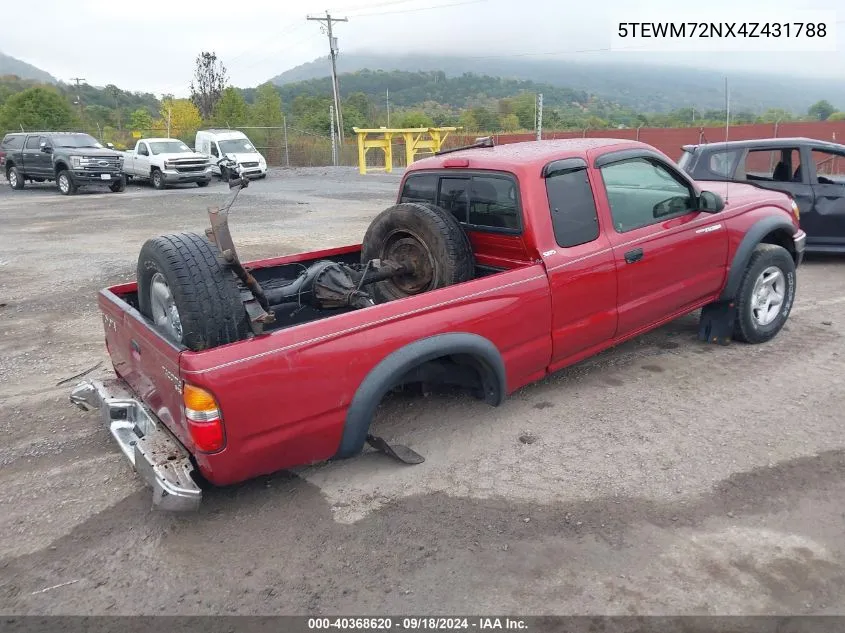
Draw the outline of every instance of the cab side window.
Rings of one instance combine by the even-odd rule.
[[[40,148],[40,136],[28,136],[25,145],[25,149],[32,149],[36,150]]]
[[[687,214],[696,208],[696,201],[693,190],[658,162],[643,158],[636,158],[609,164],[600,169],[610,205],[614,226],[617,232],[622,233],[661,222],[667,219]]]
[[[828,184],[839,185],[845,188],[845,153],[834,153],[817,149],[813,149],[811,155],[815,168],[815,179],[812,180],[812,184]]]
[[[572,169],[565,169],[550,173],[545,180],[547,194],[556,242],[560,247],[571,247],[591,242],[599,237],[599,223],[593,194],[585,166]]]
[[[210,152],[212,156],[220,158],[219,157],[219,153],[216,142],[211,142],[210,145]]]
[[[149,152],[147,147],[145,143],[140,143],[138,147],[138,154],[144,156],[148,156]]]

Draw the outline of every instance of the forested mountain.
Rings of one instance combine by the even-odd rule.
[[[44,83],[56,83],[57,79],[45,71],[20,60],[0,52],[0,77],[8,75],[13,75],[25,79],[35,80]]]
[[[681,108],[694,107],[702,110],[724,108],[724,72],[709,70],[625,63],[600,63],[580,61],[562,61],[484,57],[477,58],[453,56],[344,53],[338,57],[338,72],[347,73],[366,69],[397,70],[410,72],[439,70],[449,78],[471,73],[545,83],[591,94],[641,112],[665,112]],[[845,83],[821,79],[747,73],[730,73],[731,108],[759,113],[770,108],[779,108],[802,114],[815,102],[824,99],[837,103],[845,103]],[[270,80],[279,85],[329,76],[330,66],[327,58],[321,58],[284,72]]]

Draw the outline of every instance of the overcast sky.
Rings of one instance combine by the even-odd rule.
[[[699,67],[822,76],[845,80],[845,0],[745,0],[741,3],[718,0],[706,3],[709,19],[727,21],[750,18],[761,21],[790,19],[801,10],[837,12],[836,51],[813,52],[719,53],[681,53],[595,50],[610,47],[614,20],[636,21],[644,19],[681,20],[678,0],[603,0],[596,2],[549,0],[265,0],[238,2],[214,0],[179,0],[149,4],[103,0],[80,0],[69,11],[67,0],[41,0],[38,4],[37,28],[3,28],[0,50],[44,69],[63,81],[82,76],[93,86],[113,83],[125,89],[186,95],[198,51],[213,50],[228,68],[231,84],[242,87],[254,86],[287,69],[327,54],[328,42],[317,23],[305,21],[308,14],[323,14],[328,8],[337,17],[350,18],[335,29],[341,52],[419,52],[542,59],[614,60],[694,65]],[[742,6],[742,16],[735,14],[736,6]]]

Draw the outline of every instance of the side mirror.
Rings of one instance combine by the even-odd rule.
[[[114,150],[115,148],[114,144],[109,142],[105,144],[108,149]]]
[[[51,153],[53,148],[45,144],[41,144],[40,148],[42,152],[47,153]]]
[[[717,213],[721,211],[725,208],[725,202],[718,194],[708,191],[702,191],[699,197],[699,201],[698,210],[707,213]]]

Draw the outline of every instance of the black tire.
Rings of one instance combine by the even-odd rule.
[[[470,280],[474,275],[474,259],[468,238],[457,220],[450,214],[428,204],[402,203],[386,209],[372,221],[364,236],[361,255],[362,264],[374,259],[389,260],[410,265],[415,272],[376,283],[369,287],[378,304]]]
[[[197,186],[201,188],[204,187],[208,186],[210,182],[210,180],[204,180],[200,181],[197,181]]]
[[[220,177],[222,181],[227,182],[229,181],[230,177],[230,172],[229,168],[221,166],[220,169]]]
[[[166,182],[163,174],[159,169],[154,169],[151,174],[151,181],[154,188],[158,190],[163,190],[166,186]]]
[[[68,170],[62,170],[57,173],[56,182],[60,193],[64,195],[73,195],[77,193],[78,188],[71,175]]]
[[[735,301],[736,311],[733,338],[746,343],[755,344],[766,342],[775,337],[787,320],[794,302],[796,287],[796,268],[793,258],[785,248],[771,244],[759,244],[753,252],[742,278]],[[762,282],[764,275],[780,284],[783,297],[771,321],[767,323],[759,307],[759,302],[755,300],[755,291],[758,287],[758,281]],[[779,296],[773,287],[771,297]]]
[[[126,178],[122,176],[119,180],[109,185],[110,190],[115,193],[120,193],[125,191],[126,187]]]
[[[24,179],[22,175],[16,166],[11,166],[7,172],[7,178],[11,187],[16,190],[20,190],[24,188]]]
[[[245,339],[251,331],[246,311],[241,300],[238,285],[234,274],[223,267],[218,259],[218,250],[205,236],[193,233],[181,233],[160,236],[149,240],[142,246],[137,265],[138,297],[141,314],[152,319],[150,290],[153,276],[160,272],[170,289],[179,315],[183,334],[180,342],[195,352]]]

